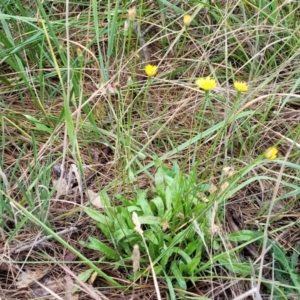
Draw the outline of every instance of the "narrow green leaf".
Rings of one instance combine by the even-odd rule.
[[[98,222],[97,225],[98,227],[105,236],[105,237],[109,239],[111,238],[111,234],[110,227],[105,224]]]
[[[239,242],[250,241],[258,237],[257,232],[255,232],[251,230],[241,230],[232,233],[228,235],[228,239],[233,242]],[[262,237],[262,233],[260,233],[261,235]]]
[[[78,275],[78,280],[79,278],[82,282],[86,282],[89,279],[91,275],[94,271],[93,269],[89,269],[83,272]]]
[[[191,258],[185,251],[179,248],[174,248],[174,252],[178,255],[179,255],[184,259],[186,263],[190,263],[192,259]]]
[[[170,213],[172,209],[173,200],[171,188],[168,185],[165,190],[165,200],[166,212],[167,216],[171,217],[171,213]]]
[[[164,276],[164,277],[167,283],[170,299],[171,300],[176,300],[176,294],[175,296],[174,286],[171,280],[167,274],[164,270],[163,268]]]
[[[157,192],[160,196],[164,194],[165,185],[164,184],[164,172],[162,167],[159,167],[156,173],[155,174],[154,178],[155,186]]]
[[[119,260],[120,258],[119,254],[113,249],[108,246],[99,240],[95,238],[91,237],[89,237],[89,242],[85,244],[86,247],[100,252],[104,254],[105,256],[105,257],[116,260]]]
[[[161,197],[155,197],[155,198],[151,200],[150,204],[151,206],[151,202],[154,206],[155,205],[157,211],[157,215],[162,218],[163,218],[165,210],[164,203]]]
[[[233,256],[229,257],[228,258],[228,254],[226,254],[226,256],[224,255],[220,258],[218,259],[218,263],[229,270],[236,274],[247,276],[251,275],[252,270],[250,266],[246,264],[239,262],[237,262],[235,258]]]
[[[142,216],[138,217],[138,218],[141,224],[156,225],[161,225],[162,221],[163,221],[162,218],[153,216]]]
[[[84,211],[94,220],[103,224],[108,225],[106,226],[111,226],[113,222],[112,220],[111,220],[105,215],[91,208],[85,208]]]
[[[146,241],[151,242],[151,243],[157,245],[158,247],[159,243],[157,236],[155,232],[152,231],[154,230],[148,229],[150,230],[146,230],[144,233],[144,234]]]
[[[177,262],[175,261],[174,260],[171,264],[171,270],[174,275],[177,282],[180,287],[184,290],[186,290],[187,289],[187,285],[181,272],[177,265]]]
[[[173,253],[173,248],[169,247],[166,247],[162,253],[161,256],[162,257],[160,261],[160,265],[162,265],[162,267],[166,267],[167,263],[168,265],[169,260]]]
[[[201,259],[201,256],[198,256],[194,258],[193,257],[192,261],[187,264],[186,265],[186,272],[190,275],[194,274],[193,273],[196,269],[200,263]]]
[[[178,7],[170,2],[166,0],[159,0],[159,2],[167,7],[168,7],[174,11],[175,13],[180,14],[185,14],[185,11],[179,7]]]
[[[116,230],[113,234],[114,239],[115,237],[116,242],[119,242],[126,237],[128,237],[135,233],[136,232],[132,229],[124,228],[126,229],[122,229]]]
[[[153,215],[153,213],[150,206],[149,202],[147,198],[147,190],[138,190],[137,193],[137,203],[142,209],[145,215],[149,215],[147,216]]]

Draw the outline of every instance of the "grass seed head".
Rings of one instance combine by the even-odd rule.
[[[131,7],[133,8],[129,8],[127,12],[127,14],[128,20],[133,21],[135,20],[137,12],[136,14],[136,7]]]
[[[132,220],[135,226],[134,228],[136,232],[140,234],[141,235],[143,235],[143,230],[141,229],[141,225],[137,215],[136,212],[133,212],[132,215]]]
[[[140,266],[140,254],[139,247],[136,243],[136,245],[134,245],[132,254],[133,268],[133,272],[135,273],[139,270]]]

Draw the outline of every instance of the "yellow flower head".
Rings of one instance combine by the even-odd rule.
[[[82,50],[78,47],[77,46],[76,51],[78,57],[82,57],[83,55],[82,54]]]
[[[196,80],[195,82],[198,86],[200,88],[206,91],[208,91],[216,87],[217,83],[216,85],[216,80],[210,78],[210,76],[206,77],[202,77]]]
[[[131,7],[133,8],[129,8],[127,12],[128,13],[127,16],[130,21],[134,21],[136,17],[136,7]]]
[[[183,21],[185,27],[189,27],[191,23],[192,19],[192,17],[190,15],[186,14],[185,16],[184,14]]]
[[[247,86],[246,82],[242,81],[235,81],[234,84],[235,89],[239,92],[246,92],[248,90],[248,86]]]
[[[265,158],[272,160],[276,159],[278,151],[278,149],[274,147],[272,147],[266,150],[264,156],[265,154]]]
[[[145,66],[145,73],[148,75],[146,76],[153,77],[156,75],[158,69],[157,66],[149,64]]]

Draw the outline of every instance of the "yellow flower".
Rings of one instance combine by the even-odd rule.
[[[205,78],[203,77],[202,77],[196,80],[195,82],[198,86],[200,88],[206,91],[208,91],[216,87],[216,80],[210,78],[210,76],[209,76]]]
[[[278,149],[274,147],[272,147],[266,150],[264,156],[265,154],[265,158],[272,160],[276,159],[278,151]]]
[[[136,17],[136,7],[131,7],[133,8],[129,8],[127,12],[128,13],[127,16],[130,21],[134,21]]]
[[[78,57],[82,57],[83,55],[82,54],[82,50],[78,47],[77,46],[76,51]]]
[[[246,92],[248,90],[248,86],[247,86],[246,82],[242,81],[235,81],[234,84],[235,89],[239,92]]]
[[[153,77],[156,75],[158,69],[157,66],[149,64],[145,66],[145,73],[148,75],[146,76]]]
[[[183,21],[185,27],[189,27],[191,23],[192,19],[192,17],[190,15],[186,14],[185,16],[184,14]]]

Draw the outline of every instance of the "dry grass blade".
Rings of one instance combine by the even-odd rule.
[[[40,273],[37,275],[34,271],[33,273],[29,271],[30,272],[24,272],[16,265],[13,266],[19,271],[21,275],[20,280],[21,278],[21,282],[18,283],[20,287],[22,287],[27,286],[27,285],[32,283],[33,282],[45,291],[48,295],[52,295],[55,299],[60,300],[65,300],[62,298],[45,285],[41,283],[37,280],[35,279],[41,277]],[[39,277],[36,277],[37,276]]]
[[[81,287],[92,299],[97,300],[109,300],[108,298],[99,291],[97,291],[97,292],[90,287],[90,286],[78,279],[78,277],[67,267],[63,265],[60,265],[61,268],[77,282]]]
[[[48,235],[27,245],[24,245],[15,249],[11,250],[12,255],[13,254],[16,254],[29,249],[33,249],[38,246],[42,243],[48,240],[53,238],[53,236],[52,235]],[[71,227],[69,228],[68,228],[56,233],[57,235],[61,235],[73,232],[78,230],[79,229],[75,227]]]
[[[234,298],[233,300],[239,300],[248,299],[247,297],[255,295],[256,299],[258,300],[262,300],[262,298],[257,287],[256,287],[252,289],[247,292],[246,292],[239,296]]]

